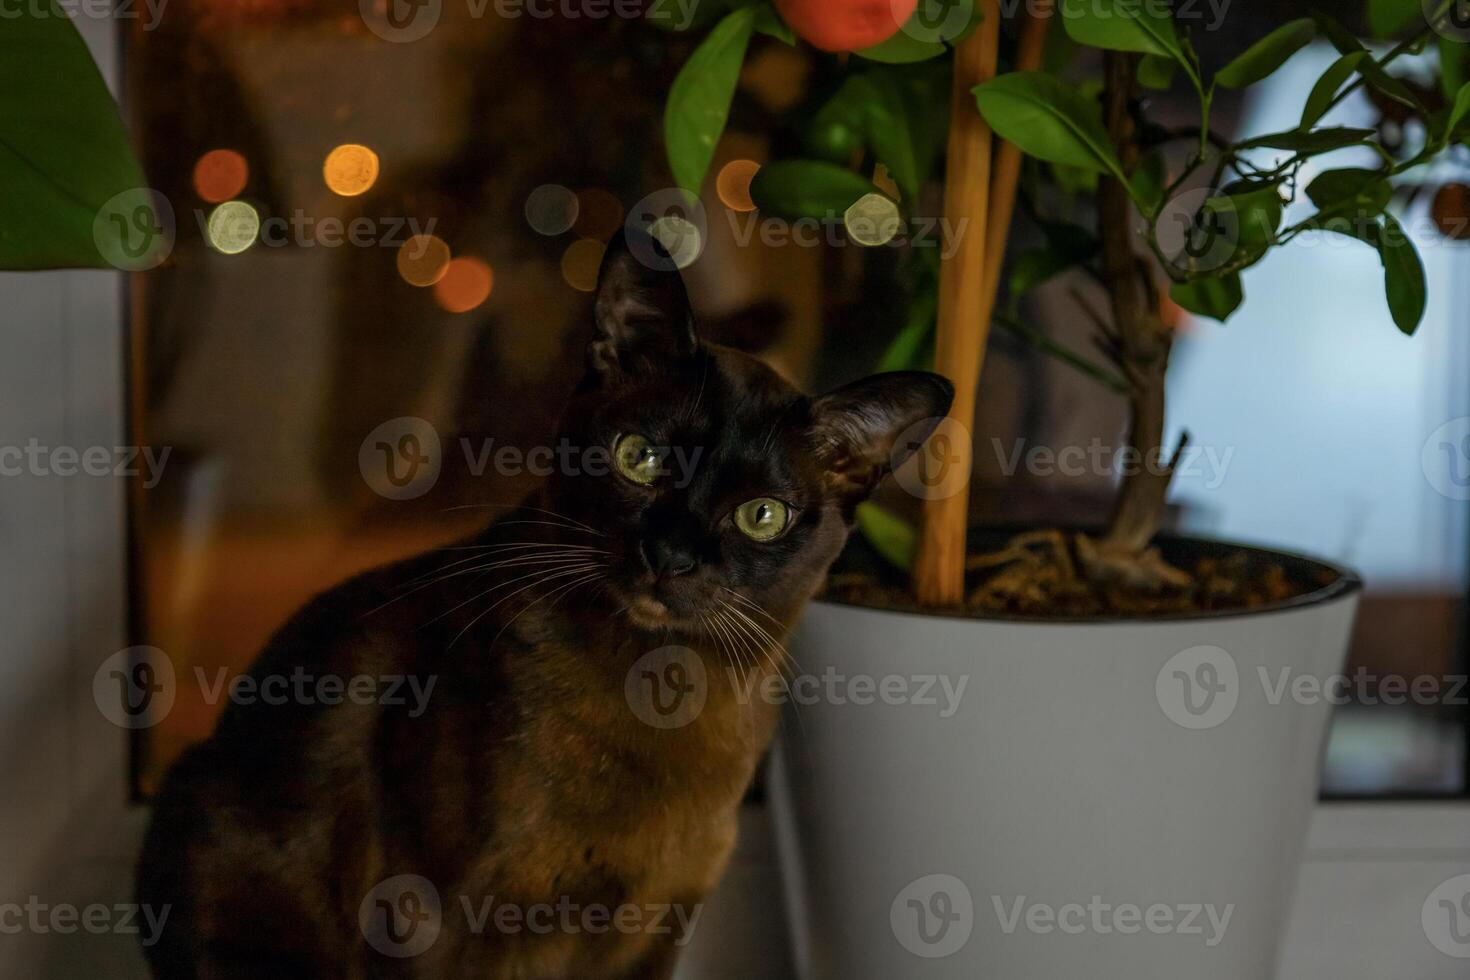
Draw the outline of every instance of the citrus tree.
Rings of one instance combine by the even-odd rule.
[[[956,382],[955,421],[971,426],[975,388],[990,324],[1013,331],[1125,396],[1131,413],[1125,452],[1158,465],[1132,467],[1121,479],[1108,525],[1099,534],[1049,534],[1056,561],[1005,566],[1017,547],[978,563],[1000,568],[984,588],[997,603],[1035,592],[1038,577],[1061,588],[1126,589],[1145,594],[1188,590],[1191,577],[1164,561],[1153,546],[1179,448],[1164,446],[1165,381],[1177,308],[1225,322],[1243,301],[1242,272],[1306,233],[1345,235],[1379,254],[1392,322],[1411,335],[1425,314],[1426,286],[1422,262],[1390,205],[1427,167],[1470,140],[1470,5],[1464,0],[1370,0],[1367,41],[1323,13],[1266,26],[1257,40],[1215,71],[1201,62],[1189,28],[1165,0],[1061,0],[1024,6],[1002,58],[997,0],[922,0],[913,7],[855,0],[734,1],[725,6],[672,85],[664,117],[670,166],[683,189],[697,195],[720,138],[748,45],[756,33],[839,52],[846,79],[809,118],[806,156],[766,162],[751,186],[761,211],[788,217],[845,218],[850,236],[861,243],[875,219],[916,215],[924,184],[943,170],[945,222],[970,231],[943,261],[914,249],[910,314],[884,360],[884,368],[911,366],[933,354],[934,367]],[[868,513],[864,524],[889,556],[912,566],[918,600],[936,606],[965,600],[966,493],[925,501],[923,527],[907,537],[892,519]],[[1289,130],[1240,138],[1215,126],[1211,111],[1222,92],[1245,90],[1267,79],[1297,52],[1318,38],[1331,44],[1337,56],[1304,96],[1299,121]],[[1110,309],[1097,319],[1098,353],[1069,350],[1019,319],[1020,298],[1071,267],[1086,269],[1104,286]],[[1046,243],[1014,257],[1002,284],[1002,261],[1023,168],[1029,174],[1024,200]],[[1178,128],[1150,115],[1147,90],[1171,90],[1197,104],[1195,122]],[[1363,129],[1334,123],[1332,110],[1361,90],[1378,106],[1386,124]],[[1464,233],[1465,187],[1442,189],[1435,211],[1446,231]],[[1400,69],[1437,65],[1437,82],[1428,87]],[[1047,202],[1084,200],[1091,207],[1065,206],[1048,215]],[[1354,165],[1330,166],[1316,158],[1340,153]]]

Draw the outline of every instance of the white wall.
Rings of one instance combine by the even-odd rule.
[[[124,482],[113,477],[62,477],[29,472],[0,478],[0,805],[0,903],[38,899],[47,904],[126,900],[119,892],[135,835],[126,806],[126,741],[123,731],[103,719],[92,698],[92,678],[98,664],[125,645]],[[0,446],[91,447],[124,445],[121,275],[98,272],[0,274]],[[76,961],[94,942],[91,938],[26,931],[0,935],[0,977],[113,976],[113,969],[59,973],[54,956],[64,946]],[[109,78],[115,78],[114,25],[103,19],[78,22]],[[107,960],[121,967],[129,962],[131,946]]]

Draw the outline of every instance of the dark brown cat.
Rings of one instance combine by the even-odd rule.
[[[734,844],[737,806],[772,735],[778,709],[743,686],[779,669],[786,632],[844,544],[855,506],[948,408],[953,389],[939,376],[917,373],[881,374],[816,399],[801,394],[755,358],[698,342],[681,278],[649,239],[616,240],[604,262],[586,378],[569,402],[556,446],[569,448],[537,497],[462,544],[366,574],[319,596],[278,633],[250,671],[261,692],[301,677],[292,697],[233,699],[213,736],[176,765],[160,794],[139,870],[139,901],[172,909],[162,939],[147,952],[159,980],[388,977],[547,980],[666,978]]]

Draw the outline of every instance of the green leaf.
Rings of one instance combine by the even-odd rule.
[[[1204,278],[1187,282],[1174,282],[1170,288],[1170,296],[1179,306],[1195,314],[1210,317],[1223,322],[1237,309],[1243,300],[1243,290],[1239,274],[1233,274],[1223,277]]]
[[[1039,71],[1006,73],[980,85],[973,89],[980,112],[995,132],[1032,156],[1054,163],[1111,173],[1120,180],[1124,180],[1121,168],[1103,125],[1099,107],[1055,77]]]
[[[796,46],[797,41],[796,35],[780,16],[773,6],[768,3],[760,3],[755,8],[753,27],[755,32],[775,38],[791,46]]]
[[[857,526],[881,557],[898,568],[906,572],[911,570],[917,549],[918,536],[915,528],[911,524],[872,501],[866,501],[858,505],[855,512]]]
[[[1451,98],[1470,80],[1470,44],[1460,42],[1451,37],[1441,36],[1438,43],[1439,61],[1441,83],[1444,94]]]
[[[1455,99],[1448,118],[1446,130],[1446,134],[1454,134],[1462,123],[1470,116],[1470,82],[1467,82],[1459,91]]]
[[[1138,61],[1137,78],[1141,86],[1156,90],[1166,90],[1171,87],[1179,64],[1173,57],[1149,54],[1144,56]]]
[[[907,201],[915,199],[923,176],[916,154],[916,142],[909,127],[909,110],[900,78],[879,76],[877,72],[891,69],[878,69],[871,73],[854,73],[849,75],[832,99],[818,111],[814,124],[820,132],[842,121],[856,125],[858,132],[880,162],[886,166]]]
[[[1379,63],[1370,57],[1361,64],[1360,71],[1370,85],[1394,101],[1409,107],[1422,110],[1424,107],[1412,90],[1400,80],[1387,72]]]
[[[1207,209],[1222,213],[1233,213],[1235,249],[1228,261],[1242,267],[1258,262],[1275,242],[1283,213],[1283,206],[1278,183],[1239,186],[1228,190],[1224,194],[1208,198],[1203,205]]]
[[[1099,48],[1167,56],[1185,65],[1186,60],[1172,15],[1167,5],[1147,0],[1063,0],[1060,11],[1067,34],[1080,43]]]
[[[1424,315],[1427,299],[1427,293],[1424,268],[1417,249],[1397,221],[1391,215],[1385,214],[1379,248],[1385,271],[1385,281],[1388,304],[1396,326],[1406,335],[1412,335],[1417,329]]]
[[[1163,152],[1155,151],[1147,154],[1142,157],[1132,176],[1133,195],[1144,214],[1154,214],[1162,203],[1168,182],[1167,163]]]
[[[1411,23],[1422,19],[1424,15],[1421,0],[1367,0],[1367,17],[1370,31],[1373,37],[1380,39],[1394,37],[1407,28]]]
[[[1231,89],[1243,88],[1266,78],[1315,37],[1316,25],[1309,17],[1286,23],[1261,39],[1223,68],[1216,77],[1218,84]]]
[[[1376,130],[1340,127],[1306,131],[1296,130],[1256,137],[1240,144],[1241,148],[1265,147],[1292,151],[1307,155],[1315,155],[1365,143],[1375,134]]]
[[[1321,173],[1307,188],[1307,195],[1319,209],[1319,217],[1357,216],[1377,216],[1387,207],[1392,190],[1384,172],[1359,168],[1344,168]]]
[[[752,198],[762,211],[793,220],[805,218],[826,218],[842,214],[858,199],[877,190],[870,182],[847,168],[823,161],[791,160],[768,164],[760,168],[751,183]]]
[[[933,288],[921,289],[910,301],[906,325],[893,340],[880,358],[876,370],[880,372],[907,370],[924,370],[932,367],[932,352],[928,343],[936,327],[937,295]]]
[[[673,82],[665,108],[664,121],[665,137],[670,167],[678,185],[694,195],[698,195],[724,129],[755,19],[755,8],[745,7],[731,13],[718,23],[690,57]]]
[[[1361,42],[1337,20],[1319,10],[1314,10],[1311,15],[1317,23],[1319,33],[1328,39],[1339,52],[1344,55],[1366,50]]]
[[[1306,102],[1303,112],[1300,129],[1306,130],[1315,125],[1325,113],[1341,88],[1356,71],[1361,63],[1370,57],[1367,51],[1361,50],[1343,55],[1327,69],[1314,86]]]
[[[0,188],[0,269],[24,270],[107,266],[105,255],[116,255],[125,243],[126,230],[106,220],[118,194],[143,190],[145,182],[112,98],[86,46],[71,21],[49,0],[20,6],[0,25]]]

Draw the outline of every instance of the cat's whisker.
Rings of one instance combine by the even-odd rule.
[[[722,601],[722,606],[732,617],[731,624],[749,638],[759,658],[764,661],[789,689],[789,683],[782,666],[782,661],[773,655],[771,647],[779,647],[772,637],[736,607]]]
[[[504,561],[479,567],[497,567],[502,564],[525,559],[555,556],[569,556],[590,557],[594,554],[606,555],[611,553],[602,550],[574,548],[569,546],[549,545],[534,545],[538,550],[528,554],[508,556]],[[487,557],[493,557],[482,553],[459,559],[448,563],[409,582],[412,585],[445,572],[449,569],[481,560]]]
[[[523,555],[500,561],[486,563],[452,572],[446,570],[464,562],[478,560],[479,556],[450,564],[405,584],[409,587],[364,615],[369,616],[394,603],[432,586],[462,575],[481,574],[495,569],[546,564],[565,561],[582,560],[582,555]]]
[[[558,596],[548,609],[549,613],[563,598],[577,587],[605,577],[606,572],[596,571],[551,590],[528,603],[513,617],[502,626],[490,643],[489,649],[493,649],[498,640],[511,625],[529,610],[553,595]]]
[[[785,646],[781,643],[771,631],[753,619],[739,607],[730,606],[731,611],[737,614],[766,637],[774,649],[779,649],[783,657],[782,661],[791,672],[793,678],[800,670],[800,665]],[[725,590],[741,600],[755,611],[760,613],[777,626],[778,632],[785,634],[787,627],[774,617],[756,602],[727,588]]]
[[[530,578],[537,578],[533,582],[501,597],[484,610],[477,614],[449,643],[448,647],[452,648],[474,625],[499,606],[528,590],[555,580],[586,573],[590,570],[600,569],[600,566],[584,564],[572,568],[546,573],[533,573],[496,586],[455,607],[457,609],[486,596],[497,589]],[[449,613],[434,618],[438,620]]]
[[[459,603],[428,621],[432,623],[444,618],[461,608],[489,595],[498,590],[529,579],[534,579],[554,573],[558,576],[569,572],[602,567],[600,563],[589,562],[578,559],[563,559],[560,564],[552,564],[549,568],[541,569],[499,583]],[[512,593],[508,597],[519,594],[524,588]],[[525,588],[533,587],[537,583],[533,582]]]
[[[729,652],[730,664],[731,668],[739,672],[743,678],[747,676],[744,659],[735,647],[733,639],[724,623],[720,619],[718,612],[714,612],[710,623],[722,637],[722,644]]]
[[[593,528],[569,516],[543,508],[522,504],[471,503],[442,508],[442,512],[450,512],[469,509],[487,509],[494,508],[519,511],[527,511],[557,518],[566,523],[560,526],[573,527],[596,534],[602,534]]]
[[[763,659],[768,662],[769,658],[764,656],[758,644],[751,635],[738,620],[728,617],[723,610],[720,614],[735,635],[739,638],[743,648],[749,653],[753,669],[759,669]]]

